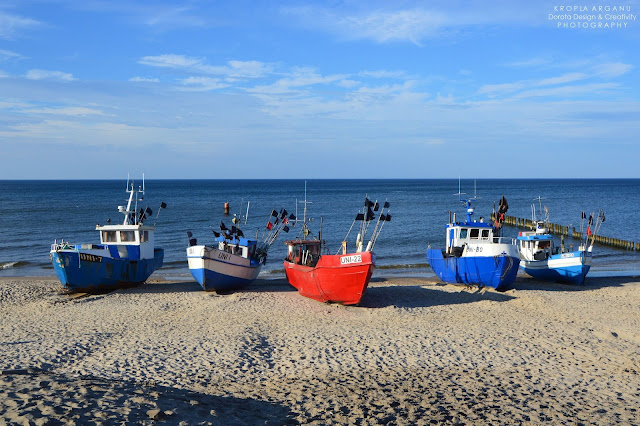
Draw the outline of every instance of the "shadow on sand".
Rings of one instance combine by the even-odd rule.
[[[434,282],[434,280],[424,280],[416,279],[414,284],[392,285],[379,285],[389,280],[382,278],[378,278],[372,281],[375,285],[368,288],[359,306],[366,308],[382,308],[392,306],[400,308],[412,308],[471,303],[485,301],[503,302],[511,300],[516,297],[506,294],[490,289],[482,289],[461,285],[450,285]],[[445,286],[458,290],[455,292],[445,291],[440,288]],[[398,282],[394,279],[388,281]]]
[[[6,370],[1,372],[4,384],[20,390],[26,394],[36,395],[46,405],[56,400],[62,400],[69,406],[74,406],[73,410],[63,407],[52,407],[47,414],[47,424],[60,424],[74,422],[85,424],[90,423],[121,424],[155,424],[156,420],[164,424],[215,424],[234,425],[257,424],[299,424],[295,419],[296,415],[287,407],[276,403],[232,396],[216,396],[184,389],[83,376],[75,377],[54,374],[40,369]],[[31,415],[37,418],[43,417],[39,407],[27,400],[16,398],[13,410],[20,416]]]

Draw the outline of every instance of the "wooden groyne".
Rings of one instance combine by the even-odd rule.
[[[608,237],[601,235],[595,235],[595,243],[606,246],[627,250],[631,250],[640,251],[640,242],[636,242],[615,238]],[[564,226],[562,225],[550,223],[548,227],[549,232],[553,234],[570,237],[574,239],[581,240],[583,239],[583,233],[575,230],[575,227]],[[504,224],[510,226],[531,230],[535,230],[535,225],[532,220],[528,219],[505,215]],[[491,215],[491,220],[495,221],[494,214]]]

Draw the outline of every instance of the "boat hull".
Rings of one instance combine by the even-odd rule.
[[[64,288],[71,291],[80,292],[96,293],[136,286],[144,283],[154,271],[163,266],[164,249],[156,248],[154,252],[154,257],[149,259],[141,259],[135,260],[123,258],[114,258],[107,256],[102,256],[76,249],[64,249],[50,252],[52,263],[57,276]]]
[[[428,262],[435,273],[443,282],[476,285],[483,287],[489,287],[501,290],[508,288],[515,280],[517,275],[520,259],[516,256],[503,255],[491,256],[464,256],[460,257],[450,256],[445,256],[441,249],[428,249],[427,254]]]
[[[590,269],[592,256],[581,251],[575,251],[551,256],[549,259],[528,261],[529,260],[522,260],[520,266],[524,272],[538,280],[545,281],[554,281],[564,283],[580,285],[584,284],[586,276]]]
[[[369,251],[344,255],[324,255],[320,257],[316,265],[312,267],[287,261],[283,262],[288,282],[303,296],[322,302],[340,303],[346,305],[355,305],[359,304],[367,288],[375,266],[375,255]]]
[[[256,280],[261,270],[262,264],[256,261],[222,251],[209,246],[192,246],[187,249],[187,257],[190,271],[192,275],[205,291],[210,291],[223,292],[238,289],[246,286]]]

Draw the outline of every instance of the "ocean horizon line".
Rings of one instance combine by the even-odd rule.
[[[236,181],[240,182],[253,181],[450,181],[454,180],[471,181],[493,181],[498,180],[521,181],[595,181],[600,180],[617,181],[625,181],[640,180],[640,177],[591,177],[587,178],[583,177],[551,177],[517,178],[487,177],[481,178],[452,177],[440,178],[350,178],[345,177],[319,178],[209,178],[145,178],[145,181]],[[111,182],[118,182],[124,180],[124,178],[85,178],[63,179],[31,178],[27,179],[22,178],[10,179],[2,178],[0,182],[73,182],[88,181]],[[143,178],[140,176],[129,177],[129,179],[137,180]]]

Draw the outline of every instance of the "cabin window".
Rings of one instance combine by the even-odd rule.
[[[103,242],[116,242],[116,232],[114,231],[104,231],[103,230],[102,235]]]
[[[123,242],[135,242],[135,232],[133,231],[120,231],[120,241]]]
[[[488,239],[489,235],[489,230],[482,230],[482,238],[484,239]]]
[[[141,238],[140,242],[148,242],[149,240],[149,234],[148,236],[149,231],[141,231],[141,235],[140,233]]]
[[[470,238],[473,239],[478,239],[479,235],[479,229],[475,228],[470,230]]]
[[[466,229],[461,229],[460,232],[460,237],[458,238],[463,239],[467,239],[467,234],[468,230]]]

